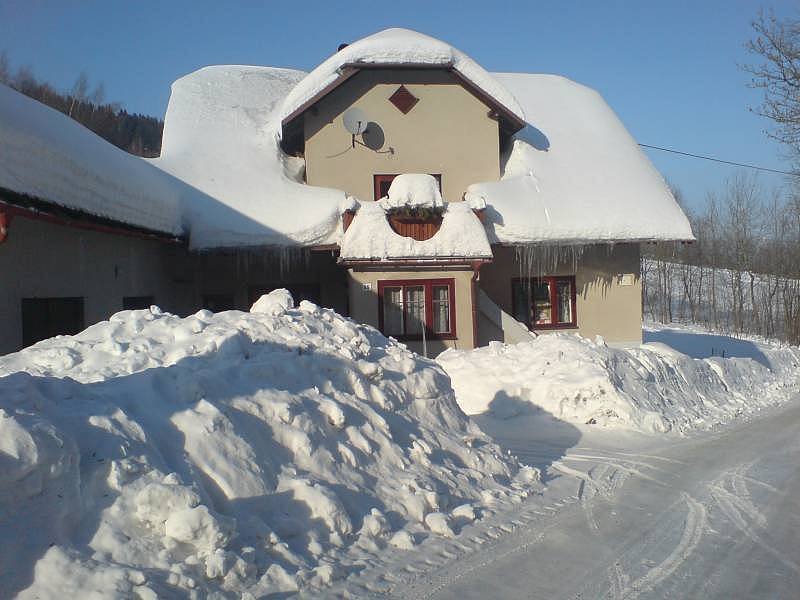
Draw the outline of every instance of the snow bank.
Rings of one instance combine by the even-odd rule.
[[[561,77],[552,75],[495,73],[495,77],[518,98],[528,117],[528,126],[516,135],[500,181],[474,184],[468,188],[466,198],[479,198],[486,202],[490,241],[508,243],[535,243],[540,242],[581,243],[614,240],[694,240],[687,218],[675,200],[664,180],[611,109],[596,91]]]
[[[380,205],[386,209],[404,207],[402,206],[433,208],[442,206],[442,197],[436,179],[428,174],[400,174],[392,180],[386,197],[379,200]]]
[[[450,376],[458,403],[467,414],[489,413],[499,418],[509,418],[534,408],[543,410],[564,421],[651,432],[682,431],[707,428],[784,401],[797,392],[799,386],[800,349],[775,345],[761,345],[758,351],[763,360],[748,358],[692,358],[657,340],[670,338],[670,330],[653,329],[649,335],[654,341],[629,350],[608,348],[600,339],[594,342],[573,334],[543,334],[533,341],[512,345],[493,343],[486,347],[468,351],[447,350],[436,359]]]
[[[410,258],[436,258],[440,259],[459,258],[492,258],[492,252],[483,226],[468,204],[463,202],[455,202],[447,203],[440,229],[429,239],[420,241],[397,234],[388,223],[386,212],[380,203],[366,202],[361,204],[352,222],[345,233],[341,242],[340,256],[342,260],[386,260]]]
[[[146,162],[115,147],[63,114],[0,84],[0,187],[72,209],[152,230],[177,235],[182,232],[180,184]]]
[[[341,76],[341,68],[346,65],[362,63],[370,65],[415,65],[451,67],[457,71],[474,85],[507,109],[521,120],[525,121],[525,113],[515,97],[494,77],[461,51],[442,41],[408,29],[390,28],[368,36],[352,43],[327,59],[311,72],[288,94],[280,110],[281,121],[289,116]]]
[[[447,376],[435,362],[421,358],[375,331],[304,301],[297,309],[282,289],[258,300],[251,313],[201,311],[185,319],[153,309],[121,312],[75,336],[56,337],[0,359],[0,586],[12,594],[29,585],[20,597],[87,597],[150,598],[221,592],[237,597],[316,589],[348,573],[384,547],[411,548],[427,535],[452,536],[465,514],[491,512],[482,502],[486,494],[516,502],[529,493],[532,469],[521,467],[484,436],[458,408]]]
[[[203,193],[188,197],[183,208],[191,230],[190,244],[194,248],[259,245],[310,245],[328,243],[341,234],[338,208],[345,195],[342,191],[306,185],[302,181],[304,160],[284,155],[279,146],[280,120],[274,112],[286,95],[306,74],[300,71],[267,67],[235,66],[211,66],[199,70],[174,81],[165,120],[161,157],[153,161],[156,166],[181,179]]]

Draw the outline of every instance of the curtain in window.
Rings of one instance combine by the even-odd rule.
[[[425,323],[425,291],[423,286],[405,287],[406,329],[406,334],[411,335],[421,335],[424,321]]]
[[[384,312],[384,333],[388,335],[401,335],[404,333],[403,328],[403,297],[402,288],[398,287],[396,288],[385,288],[383,292]]]
[[[557,287],[558,323],[572,323],[573,319],[572,312],[572,286],[570,281],[566,280],[562,280],[557,282]]]
[[[451,329],[450,320],[450,309],[449,286],[432,286],[433,331],[436,333],[450,333]]]
[[[536,324],[552,324],[552,311],[550,291],[550,287],[548,282],[535,282],[533,285],[533,309],[532,322]]]

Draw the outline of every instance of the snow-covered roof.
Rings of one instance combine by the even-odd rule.
[[[409,30],[389,29],[350,44],[310,73],[269,67],[223,66],[205,67],[174,82],[166,116],[161,157],[150,161],[128,155],[59,113],[0,85],[0,187],[75,209],[149,229],[177,234],[188,231],[191,248],[250,246],[307,246],[340,243],[355,257],[397,255],[398,248],[377,236],[366,249],[341,233],[340,206],[347,201],[344,191],[303,184],[304,161],[283,154],[279,141],[283,120],[338,78],[342,65],[437,65],[453,69],[520,120],[527,114],[527,127],[517,134],[500,181],[472,184],[467,193],[471,207],[486,202],[488,240],[493,243],[580,243],[601,241],[693,239],[689,223],[662,178],[597,92],[563,78],[549,75],[491,74],[448,44]],[[439,232],[441,247],[424,246],[437,257],[456,249]],[[368,219],[366,211],[351,226],[357,232]],[[413,257],[420,249],[401,250]],[[481,246],[483,252],[483,234],[473,241]],[[474,218],[466,220],[471,228],[479,223]]]
[[[678,205],[663,178],[642,151],[615,114],[596,91],[559,76],[526,74],[494,74],[496,78],[518,98],[528,117],[528,126],[517,134],[500,181],[474,184],[468,188],[467,198],[484,200],[487,205],[487,226],[491,242],[513,243],[611,241],[694,240],[687,217]]]
[[[340,256],[343,261],[377,260],[388,261],[411,259],[437,259],[441,260],[464,259],[491,259],[492,252],[483,227],[467,202],[453,202],[447,204],[439,230],[430,239],[419,241],[398,234],[392,229],[387,220],[386,210],[378,202],[365,202],[360,205],[352,222],[342,238]]]
[[[0,187],[60,206],[155,231],[176,235],[181,233],[180,185],[167,175],[140,159],[115,147],[63,114],[0,84]]]
[[[265,67],[239,66],[214,66],[201,69],[174,82],[165,120],[161,157],[152,162],[205,194],[188,198],[184,208],[191,231],[190,244],[195,248],[259,245],[311,245],[335,242],[341,231],[338,208],[345,195],[343,191],[302,184],[303,161],[283,154],[279,145],[280,119],[275,116],[275,108],[305,74],[294,70]]]
[[[439,66],[453,70],[520,121],[525,122],[525,113],[515,97],[495,78],[467,55],[445,42],[415,31],[399,28],[390,28],[368,36],[350,44],[327,59],[307,75],[286,97],[280,111],[281,121],[292,117],[312,100],[343,76],[343,67],[363,65],[368,66],[385,65],[389,66],[408,65]]]

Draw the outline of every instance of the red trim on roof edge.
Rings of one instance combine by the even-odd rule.
[[[338,87],[360,70],[365,69],[394,69],[411,70],[428,69],[432,70],[441,69],[453,73],[467,90],[488,106],[497,108],[499,113],[511,124],[510,133],[515,133],[526,126],[525,121],[521,119],[508,108],[500,103],[456,69],[452,62],[439,64],[417,63],[370,63],[352,62],[343,64],[339,69],[341,75],[330,83],[282,120],[282,127],[284,127]]]

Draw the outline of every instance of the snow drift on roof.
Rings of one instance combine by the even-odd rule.
[[[333,82],[341,75],[340,68],[345,65],[354,63],[394,65],[398,64],[437,65],[453,68],[521,120],[525,121],[525,113],[513,94],[477,63],[461,51],[442,41],[414,31],[400,28],[390,28],[358,40],[330,57],[307,75],[287,96],[280,111],[281,121],[289,116]]]
[[[0,84],[0,187],[68,208],[143,228],[175,235],[181,233],[180,200],[180,184],[146,162],[115,147],[63,114]]]
[[[487,204],[488,228],[491,242],[514,243],[610,241],[615,240],[694,240],[687,218],[672,195],[663,178],[640,149],[618,118],[597,92],[560,76],[525,74],[493,74],[520,100],[528,117],[528,126],[517,135],[500,181],[475,184],[468,188],[467,199],[483,199]]]
[[[340,255],[343,260],[385,260],[419,258],[444,259],[461,258],[492,258],[492,252],[482,225],[466,202],[447,203],[440,229],[434,236],[427,240],[419,241],[395,233],[388,223],[385,210],[379,203],[366,202],[361,204],[351,224],[343,236]]]
[[[234,66],[214,66],[201,69],[174,82],[165,120],[161,157],[153,163],[208,195],[197,195],[186,201],[185,212],[191,227],[191,247],[198,248],[255,245],[313,245],[333,241],[340,232],[338,206],[346,195],[341,191],[302,184],[303,160],[285,156],[279,146],[280,119],[274,117],[274,109],[292,87],[306,75],[299,71],[266,67]]]
[[[380,205],[387,209],[405,206],[431,208],[444,206],[438,183],[435,178],[428,174],[407,173],[396,176],[391,183],[386,197],[379,200]]]

